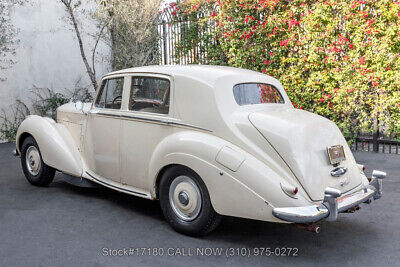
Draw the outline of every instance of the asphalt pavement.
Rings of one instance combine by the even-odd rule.
[[[353,214],[340,214],[337,222],[320,222],[321,234],[315,234],[298,228],[292,225],[270,223],[229,217],[225,218],[217,229],[206,237],[198,238],[188,237],[174,232],[164,219],[158,202],[151,201],[127,195],[105,188],[79,188],[68,184],[62,178],[62,174],[58,174],[52,184],[46,188],[40,188],[30,185],[24,177],[20,164],[20,159],[12,156],[13,144],[0,144],[0,266],[130,266],[219,266],[223,265],[240,266],[246,265],[259,266],[273,265],[320,266],[342,265],[349,266],[400,266],[400,155],[379,154],[364,152],[354,153],[358,162],[367,166],[367,175],[375,168],[385,171],[389,174],[384,184],[384,195],[382,199],[369,205],[362,205],[362,209]]]

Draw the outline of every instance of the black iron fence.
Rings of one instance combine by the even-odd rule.
[[[207,52],[205,48],[207,45],[203,39],[189,50],[183,54],[179,54],[178,49],[176,49],[177,45],[181,45],[186,36],[189,34],[189,29],[197,22],[191,21],[174,21],[172,17],[172,9],[168,8],[158,15],[156,22],[159,35],[159,47],[160,65],[183,64],[201,63],[206,64],[206,56]],[[203,36],[210,33],[215,26],[214,24],[210,23],[198,30],[197,35]],[[204,18],[205,14],[198,14],[198,18]]]
[[[369,137],[358,137],[352,145],[351,148],[355,151],[380,152],[379,153],[399,154],[399,151],[400,141],[387,139],[376,139]]]

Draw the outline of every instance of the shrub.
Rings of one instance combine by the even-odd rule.
[[[48,88],[41,88],[35,87],[32,91],[36,98],[32,105],[36,115],[42,116],[49,117],[56,120],[56,111],[58,107],[69,102],[69,98],[64,94],[55,92],[55,91]]]
[[[157,12],[160,6],[161,0],[99,0],[98,5],[97,18],[106,21],[109,39],[105,42],[110,44],[112,52],[112,60],[111,64],[113,70],[119,70],[124,68],[155,64],[159,63],[157,26],[155,22],[157,16]]]
[[[32,103],[32,112],[24,102],[18,100],[12,105],[8,111],[2,109],[2,115],[0,115],[0,140],[11,141],[15,140],[15,137],[19,126],[28,115],[34,114],[55,119],[56,119],[56,111],[59,106],[72,101],[75,102],[77,101],[88,102],[92,100],[92,96],[87,87],[82,87],[78,86],[79,81],[78,81],[73,91],[66,90],[66,93],[57,93],[54,89],[34,87],[31,91],[34,97]]]
[[[3,108],[1,116],[0,114],[0,119],[2,122],[0,125],[0,141],[4,140],[5,141],[10,141],[14,140],[19,126],[24,119],[30,114],[28,107],[21,101],[17,100],[15,104],[11,106],[9,112],[6,112]]]

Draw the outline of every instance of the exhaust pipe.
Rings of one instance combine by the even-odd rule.
[[[372,198],[369,199],[363,203],[370,204],[372,203]]]
[[[351,208],[343,212],[346,213],[355,213],[353,212],[357,211],[361,209],[361,207],[357,205],[357,206]]]
[[[320,227],[312,223],[308,224],[297,224],[297,227],[304,230],[312,232],[317,234],[320,233]]]

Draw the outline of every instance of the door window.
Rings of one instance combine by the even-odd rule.
[[[114,109],[119,109],[121,108],[124,79],[123,77],[119,78],[115,78],[103,80],[97,99],[95,103],[95,107],[101,108]]]
[[[165,114],[169,114],[170,94],[170,84],[169,80],[161,78],[151,77],[132,77],[131,90],[130,94],[129,109],[133,111],[138,111],[154,113]]]

